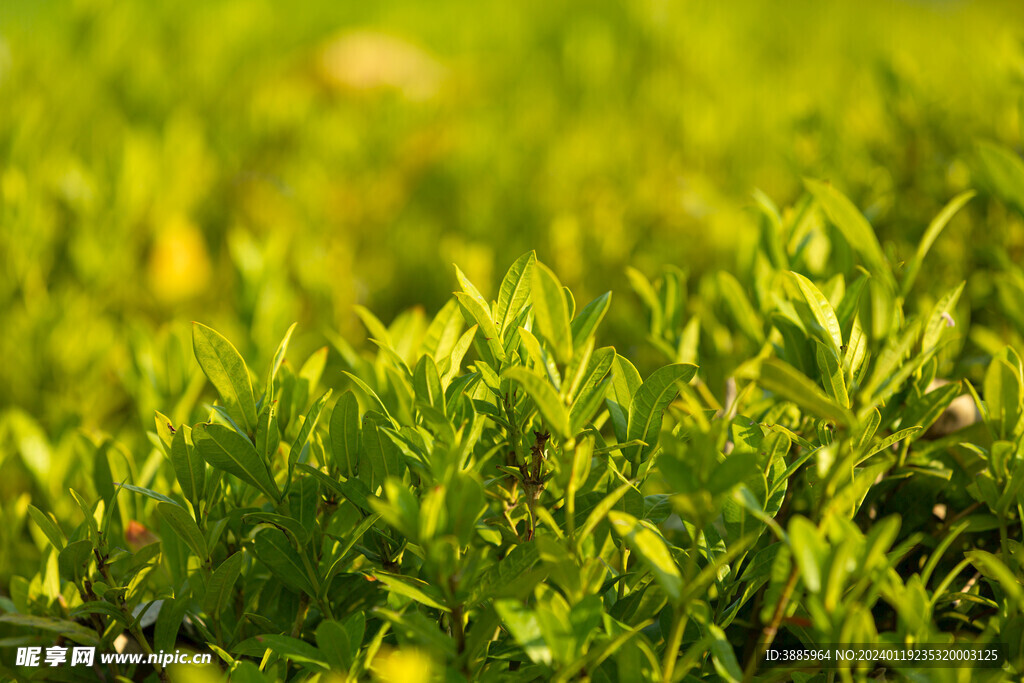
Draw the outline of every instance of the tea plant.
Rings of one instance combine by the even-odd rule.
[[[1022,358],[1010,345],[995,352],[978,387],[950,373],[964,339],[958,309],[963,284],[933,301],[915,295],[915,274],[946,224],[971,195],[959,195],[932,223],[911,262],[894,267],[865,219],[848,199],[826,184],[809,180],[807,198],[784,214],[762,197],[762,244],[749,275],[712,274],[689,296],[684,272],[672,266],[652,282],[636,270],[629,275],[649,314],[649,341],[668,363],[643,376],[629,359],[599,340],[611,292],[581,305],[532,251],[513,262],[491,302],[456,268],[459,291],[428,321],[412,310],[386,325],[366,309],[357,309],[377,350],[368,356],[331,334],[347,388],[335,397],[326,346],[295,366],[288,359],[292,326],[268,366],[255,373],[228,339],[199,322],[191,328],[195,359],[219,397],[194,425],[157,413],[152,437],[155,457],[136,460],[103,436],[91,441],[93,491],[69,491],[78,510],[74,524],[34,505],[26,510],[47,549],[35,577],[13,579],[0,624],[18,629],[6,644],[70,642],[112,651],[118,638],[145,652],[186,648],[217,653],[220,676],[236,681],[381,679],[388,680],[853,680],[878,674],[869,664],[789,671],[765,667],[759,658],[769,644],[1002,643],[1003,669],[928,669],[929,680],[1001,680],[1024,671],[1023,557]],[[64,669],[63,676],[188,677],[194,672],[139,665],[92,671]],[[965,392],[981,418],[944,428],[937,424]],[[912,678],[924,675],[908,662],[888,673]],[[812,253],[824,242],[829,258]]]

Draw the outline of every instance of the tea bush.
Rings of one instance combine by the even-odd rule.
[[[366,309],[357,309],[377,352],[361,354],[339,335],[300,363],[289,361],[290,327],[268,367],[250,367],[228,339],[200,322],[191,326],[196,365],[218,394],[211,404],[181,357],[166,367],[177,403],[156,415],[147,457],[98,432],[69,445],[89,481],[59,501],[23,500],[7,525],[28,528],[41,557],[33,574],[15,577],[0,604],[4,645],[81,643],[112,652],[118,639],[144,652],[183,649],[216,652],[216,669],[113,666],[107,671],[54,670],[59,676],[234,680],[653,680],[859,680],[880,675],[873,665],[850,663],[835,671],[770,669],[759,660],[767,645],[967,643],[1002,646],[1002,668],[923,669],[910,662],[893,664],[886,675],[911,680],[1004,680],[1024,672],[1022,361],[1015,345],[1000,345],[982,365],[963,355],[969,322],[963,282],[936,298],[918,294],[917,274],[933,243],[973,194],[959,195],[935,218],[910,261],[894,264],[855,205],[827,183],[807,181],[807,198],[785,212],[760,196],[760,244],[747,274],[709,273],[689,293],[684,272],[671,266],[652,280],[636,270],[628,275],[647,313],[649,349],[666,363],[644,376],[601,336],[612,292],[581,303],[531,251],[514,260],[491,301],[456,267],[457,293],[430,319],[413,309],[385,324]],[[1009,290],[1021,281],[1017,269],[994,286]]]

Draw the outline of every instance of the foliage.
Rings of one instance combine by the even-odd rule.
[[[57,517],[35,505],[23,511],[43,555],[34,578],[14,578],[1,620],[25,643],[59,637],[108,647],[125,630],[144,649],[211,648],[230,680],[361,678],[481,680],[769,680],[757,659],[766,643],[1007,643],[1006,671],[973,671],[972,680],[993,680],[1022,671],[1021,529],[1024,371],[1014,345],[995,352],[978,385],[952,376],[963,344],[963,284],[932,301],[914,294],[915,267],[894,267],[856,206],[829,185],[809,180],[807,199],[784,213],[763,198],[762,242],[749,285],[724,272],[702,279],[699,296],[686,297],[686,277],[671,267],[652,282],[635,270],[630,278],[649,311],[649,341],[668,363],[643,377],[630,360],[599,340],[611,293],[581,305],[532,251],[513,262],[491,301],[457,268],[458,292],[430,319],[410,310],[386,325],[364,308],[359,312],[378,351],[360,355],[339,336],[331,336],[348,381],[340,395],[324,387],[327,347],[295,366],[289,360],[290,328],[266,369],[250,368],[231,342],[200,322],[192,325],[193,355],[219,397],[194,424],[156,413],[152,455],[141,467],[109,438],[90,441],[91,485],[71,494],[78,512]],[[966,392],[980,415],[941,433],[934,427]],[[831,258],[811,266],[805,232],[831,241]],[[930,680],[958,680],[965,670],[935,669]],[[870,672],[847,668],[843,678]]]
[[[218,667],[168,670],[177,680],[433,679],[776,680],[755,662],[764,643],[1003,642],[1009,650],[1004,671],[898,669],[885,674],[921,681],[1021,677],[1022,353],[1024,346],[1024,163],[1020,160],[1020,5],[1001,2],[732,3],[535,3],[512,12],[483,2],[304,3],[303,11],[259,0],[214,0],[205,3],[9,0],[0,4],[0,542],[0,678],[24,676],[7,657],[17,645],[62,643],[216,652]],[[138,680],[162,675],[144,666],[107,671]],[[806,670],[793,680],[832,680],[829,674]],[[35,674],[76,678],[74,669]]]

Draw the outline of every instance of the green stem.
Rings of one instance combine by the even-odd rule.
[[[618,600],[621,600],[624,596],[626,579],[624,578],[627,571],[627,567],[629,555],[629,550],[623,542],[623,547],[621,553],[621,575],[624,577],[618,583]]]
[[[138,643],[143,652],[148,656],[154,654],[153,650],[141,629],[138,622],[124,604],[123,598],[119,598],[118,602],[118,606],[120,610],[124,615],[129,625],[129,631]],[[100,568],[102,575],[109,585],[113,586],[117,585],[111,575],[108,567],[103,564]],[[168,681],[166,670],[160,664],[155,662],[154,667],[162,681]]]
[[[669,638],[666,642],[666,648],[664,654],[662,679],[663,683],[671,683],[675,665],[679,657],[679,652],[687,620],[684,609],[680,606],[676,606]]]

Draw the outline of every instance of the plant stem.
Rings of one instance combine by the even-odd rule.
[[[456,644],[456,650],[459,655],[463,654],[466,646],[463,620],[464,616],[464,610],[463,605],[459,604],[452,608],[451,619],[453,636]]]
[[[676,662],[678,659],[683,636],[687,620],[684,609],[680,606],[676,606],[669,638],[666,642],[666,648],[664,654],[662,670],[663,670],[662,677],[663,683],[671,683]]]
[[[627,572],[627,567],[629,555],[629,550],[623,542],[623,547],[621,551],[621,574],[624,578],[618,582],[618,599],[621,600],[624,596],[626,582],[624,577]]]
[[[120,610],[125,616],[129,624],[129,631],[136,640],[146,655],[152,655],[153,651],[134,616],[124,603],[123,597],[119,597],[118,602],[118,606]],[[100,568],[101,574],[110,586],[117,586],[108,568],[105,564],[101,564]],[[162,682],[168,680],[166,671],[162,665],[154,662],[154,667],[158,673]]]
[[[300,598],[299,610],[297,610],[296,617],[291,630],[291,637],[296,638],[300,636],[302,627],[305,620],[305,615],[308,608],[309,600],[308,596],[304,592]]]
[[[796,585],[799,575],[798,567],[794,565],[790,573],[789,577],[777,604],[770,623],[762,632],[763,645],[755,648],[748,660],[744,673],[744,682],[748,683],[752,680],[758,660],[767,650],[772,643],[780,625],[787,605]]]

